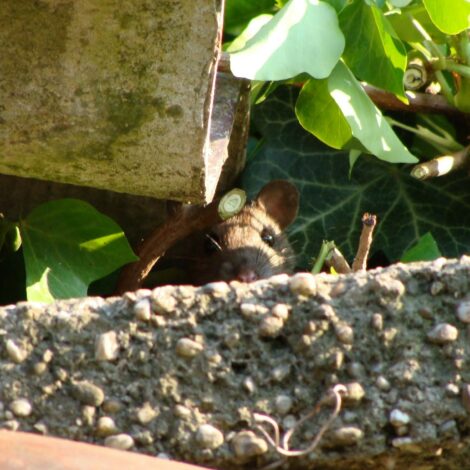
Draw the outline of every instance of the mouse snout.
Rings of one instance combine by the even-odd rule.
[[[250,283],[248,282],[253,282],[259,279],[259,277],[253,269],[246,268],[244,269],[240,269],[238,273],[237,274],[237,280],[242,281],[240,282],[245,282]]]

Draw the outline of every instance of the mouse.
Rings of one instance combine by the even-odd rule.
[[[253,200],[245,205],[239,213],[215,225],[208,230],[192,235],[188,244],[190,252],[186,259],[186,268],[190,284],[201,285],[218,281],[229,281],[251,282],[283,273],[291,274],[295,266],[295,258],[293,250],[284,231],[296,218],[299,206],[299,192],[293,184],[285,180],[273,180],[265,185]]]

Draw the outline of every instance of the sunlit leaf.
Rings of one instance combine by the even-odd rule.
[[[470,2],[467,0],[422,0],[434,24],[442,31],[447,34],[457,34],[470,27]]]
[[[324,78],[328,76],[342,54],[344,47],[344,37],[338,25],[338,19],[335,9],[327,3],[316,0],[290,0],[285,6],[246,43],[244,48],[231,55],[231,69],[235,76],[243,77],[255,80],[282,80],[290,78],[305,72],[316,78]]]
[[[107,275],[123,265],[137,259],[133,253],[122,230],[116,223],[83,201],[71,199],[62,199],[39,205],[19,224],[23,240],[26,273],[27,295],[28,300],[49,302],[55,299],[85,296],[90,283]]]
[[[430,261],[439,258],[441,255],[438,246],[431,233],[426,233],[418,240],[417,244],[412,247],[405,252],[401,258],[401,262]]]

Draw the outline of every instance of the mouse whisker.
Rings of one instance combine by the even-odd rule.
[[[221,246],[216,239],[209,234],[205,234],[206,237],[216,246],[219,251],[223,251],[222,247]]]

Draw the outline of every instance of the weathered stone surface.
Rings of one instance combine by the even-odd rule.
[[[222,290],[181,286],[152,292],[143,290],[121,298],[63,301],[41,308],[24,304],[0,308],[0,334],[19,344],[28,344],[29,354],[23,362],[15,363],[4,346],[0,348],[0,427],[32,432],[44,429],[50,434],[104,445],[115,432],[126,436],[124,448],[153,455],[164,455],[220,469],[259,468],[282,459],[257,427],[254,414],[268,416],[279,424],[281,435],[310,412],[326,396],[321,412],[304,422],[289,441],[292,449],[307,449],[332,411],[329,390],[336,384],[343,384],[348,390],[339,413],[317,448],[306,456],[286,458],[283,469],[374,470],[385,468],[449,470],[466,469],[470,458],[469,414],[470,346],[467,323],[456,317],[456,310],[470,290],[470,257],[455,261],[401,265],[354,275],[315,277],[318,290],[307,296],[292,290],[288,278],[283,282],[260,281],[249,285],[234,283]],[[174,300],[174,312],[162,323],[144,321],[135,318],[135,304],[158,297],[159,292]],[[289,314],[279,335],[271,338],[258,335],[265,313],[242,314],[240,304],[256,306],[259,311],[270,312],[276,304],[288,305]],[[94,360],[96,336],[114,330],[120,341],[120,354],[114,362]],[[459,331],[454,341],[441,344],[429,341],[427,335],[437,324],[452,324]],[[192,360],[177,354],[177,343],[187,337],[205,346]],[[377,275],[381,286],[415,283],[413,292],[401,292],[399,303],[377,285]],[[76,385],[87,383],[100,390],[99,401],[76,393]],[[343,342],[337,335],[338,326],[347,324],[354,332],[354,343]],[[31,406],[31,414],[11,412],[11,403],[25,398]],[[41,375],[34,374],[34,365],[47,357],[47,367]],[[217,429],[215,446],[200,429]],[[438,280],[444,287],[437,296],[432,294],[430,286]],[[150,420],[142,412],[143,406],[152,411]],[[262,425],[273,436],[271,424]],[[257,385],[247,390],[247,381]],[[355,291],[353,304],[348,292]],[[421,316],[423,307],[430,314]],[[331,360],[340,355],[343,361]]]
[[[213,101],[216,63],[221,33],[221,0],[171,0],[147,1],[53,0],[32,2],[25,0],[3,0],[0,4],[0,40],[2,51],[0,62],[0,173],[57,181],[161,198],[200,201],[205,199],[205,159],[209,149],[210,115]]]

